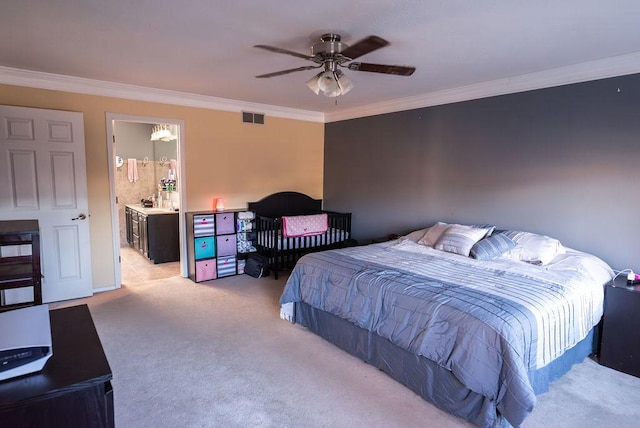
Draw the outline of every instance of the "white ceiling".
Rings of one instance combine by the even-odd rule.
[[[142,89],[113,84],[124,84],[165,90],[162,95],[223,102],[254,107],[268,112],[270,107],[320,114],[324,120],[418,107],[448,101],[511,92],[603,77],[640,72],[640,3],[636,0],[547,0],[525,1],[487,0],[342,0],[303,1],[285,0],[135,0],[2,0],[0,11],[0,83],[13,83],[21,70],[34,71],[39,80],[60,80],[60,75],[102,81],[64,80],[78,84],[98,87],[110,81],[111,88],[136,92]],[[304,84],[317,70],[299,72],[268,79],[256,79],[255,75],[313,64],[303,59],[253,48],[254,44],[267,44],[306,54],[324,32],[337,32],[348,45],[372,34],[390,41],[390,45],[357,59],[363,62],[416,66],[417,70],[411,78],[345,70],[356,85],[352,91],[338,99],[315,95]]]

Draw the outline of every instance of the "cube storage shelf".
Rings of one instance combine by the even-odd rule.
[[[227,210],[220,212],[206,211],[186,213],[187,243],[187,251],[189,270],[189,278],[195,282],[207,281],[243,273],[246,257],[253,247],[252,243],[254,230],[252,213],[245,210]]]

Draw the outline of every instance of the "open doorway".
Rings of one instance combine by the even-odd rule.
[[[111,114],[107,113],[107,128],[112,220],[115,267],[115,288],[119,288],[125,281],[133,281],[131,267],[135,266],[143,279],[156,279],[177,274],[187,276],[183,218],[182,211],[186,203],[184,172],[184,160],[183,121],[173,119]]]

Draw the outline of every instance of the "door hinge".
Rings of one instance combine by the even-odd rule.
[[[116,204],[118,204],[118,198],[116,195],[115,200]]]
[[[115,140],[115,135],[112,135],[112,136],[113,143],[117,142]]]

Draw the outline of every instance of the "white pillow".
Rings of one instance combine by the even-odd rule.
[[[426,232],[420,240],[418,240],[418,243],[429,247],[433,247],[440,237],[450,225],[446,223],[442,222],[438,222],[427,230]]]
[[[545,265],[552,261],[558,254],[563,254],[567,251],[558,240],[547,236],[526,232],[518,232],[510,236],[516,244],[515,248],[505,253],[504,257],[518,260],[534,264]]]
[[[424,228],[422,229],[416,230],[407,234],[401,237],[405,239],[416,243],[422,238],[429,229],[430,228]]]
[[[464,225],[455,224],[449,226],[440,237],[434,247],[435,249],[462,255],[465,256],[469,256],[472,246],[487,235],[488,229],[468,226]]]

